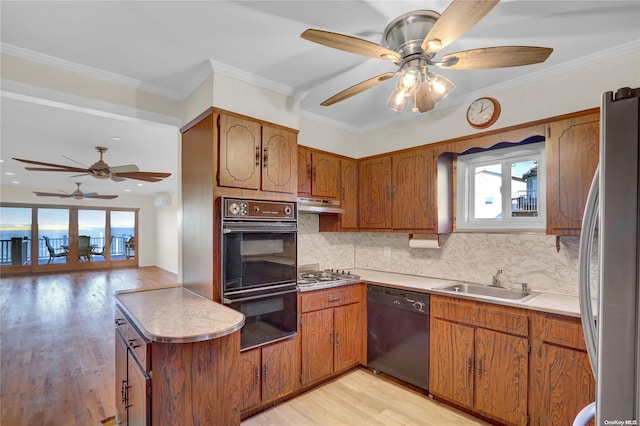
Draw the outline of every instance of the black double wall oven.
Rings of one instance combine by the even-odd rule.
[[[291,336],[297,332],[297,212],[296,202],[284,202],[242,199],[222,197],[220,203],[222,211],[222,296],[224,304],[243,313],[246,317],[244,326],[241,331],[241,350]]]

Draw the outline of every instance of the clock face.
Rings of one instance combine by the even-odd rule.
[[[498,102],[494,99],[485,97],[477,99],[471,103],[467,111],[467,120],[471,126],[478,128],[488,127],[496,121],[500,112],[500,107]]]

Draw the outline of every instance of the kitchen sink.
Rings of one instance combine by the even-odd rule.
[[[440,290],[448,292],[493,299],[502,300],[507,300],[521,302],[528,300],[540,293],[530,291],[514,290],[508,288],[483,285],[479,284],[463,283],[454,284],[436,288],[436,290]]]

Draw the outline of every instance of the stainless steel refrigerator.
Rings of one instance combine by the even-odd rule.
[[[600,123],[600,159],[585,208],[579,254],[579,291],[582,322],[589,355],[596,382],[596,401],[579,414],[574,425],[582,424],[595,409],[596,425],[637,425],[640,420],[640,243],[640,88],[624,88],[614,92],[607,92],[602,95]],[[595,312],[591,302],[592,297],[597,300]],[[598,265],[591,265],[594,257]],[[591,285],[592,279],[597,285]]]

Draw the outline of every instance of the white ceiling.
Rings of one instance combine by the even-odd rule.
[[[384,105],[394,83],[392,79],[333,106],[321,107],[319,102],[352,85],[397,67],[393,63],[342,52],[301,39],[299,35],[307,28],[318,28],[357,36],[380,44],[384,27],[398,15],[417,9],[431,9],[441,13],[451,1],[139,1],[5,1],[0,2],[2,52],[56,63],[135,86],[176,99],[183,99],[201,81],[203,66],[209,64],[268,88],[275,88],[300,99],[302,116],[353,131],[367,130],[416,116],[412,112],[396,113]],[[3,89],[1,111],[2,184],[11,185],[14,179],[39,190],[73,190],[75,181],[82,182],[84,192],[123,194],[126,188],[133,194],[149,194],[170,191],[177,187],[177,132],[175,127],[93,113],[26,100]],[[445,108],[496,91],[604,60],[623,53],[640,50],[640,1],[544,1],[504,0],[481,21],[436,57],[460,50],[503,45],[529,45],[551,47],[554,51],[546,63],[507,69],[481,70],[438,70],[455,83],[457,89],[435,108]],[[90,165],[100,157],[94,149],[98,144],[109,147],[104,159],[111,166],[135,163],[142,171],[167,171],[175,174],[163,182],[136,187],[137,180],[118,183],[85,177],[71,178],[65,173],[26,172],[11,156],[69,165]]]

